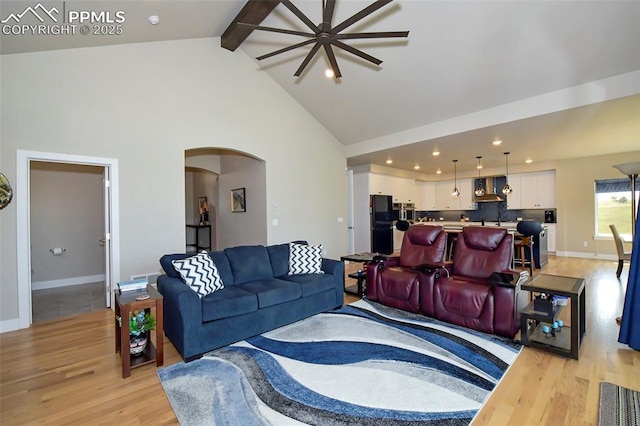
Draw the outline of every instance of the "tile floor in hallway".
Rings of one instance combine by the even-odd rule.
[[[51,320],[65,317],[80,313],[86,313],[106,309],[104,282],[93,283],[39,290],[32,290],[32,315],[34,323],[38,322]]]

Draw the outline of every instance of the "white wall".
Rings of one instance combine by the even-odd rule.
[[[336,218],[346,216],[346,188],[344,148],[334,137],[240,51],[230,52],[221,48],[219,38],[210,38],[5,55],[0,58],[1,83],[0,168],[10,181],[15,182],[17,149],[118,159],[120,189],[121,277],[158,270],[158,260],[164,253],[184,251],[185,235],[184,183],[185,150],[193,148],[218,147],[249,153],[265,161],[267,190],[265,195],[262,221],[267,223],[267,243],[278,243],[300,238],[324,243],[330,257],[338,257],[347,250],[346,223],[339,223]],[[1,253],[0,322],[18,318],[16,239],[16,209],[13,203],[0,212]],[[279,226],[270,225],[274,217],[279,219]]]

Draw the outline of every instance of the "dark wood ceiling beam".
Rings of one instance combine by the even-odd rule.
[[[249,0],[239,13],[224,32],[221,38],[221,47],[234,52],[251,33],[253,29],[236,25],[240,22],[258,25],[263,21],[280,2],[280,0]]]

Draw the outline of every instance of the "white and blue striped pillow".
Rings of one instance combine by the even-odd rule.
[[[215,264],[206,251],[202,251],[196,255],[182,260],[174,260],[172,263],[175,269],[180,275],[185,283],[201,298],[218,290],[224,288],[223,282]]]
[[[322,262],[322,253],[323,249],[322,245],[306,245],[293,243],[289,243],[289,268],[288,275],[303,274],[320,274],[325,273],[321,270]]]

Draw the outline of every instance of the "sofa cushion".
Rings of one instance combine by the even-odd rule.
[[[238,285],[240,289],[256,294],[258,301],[258,307],[263,308],[302,298],[302,293],[301,286],[296,283],[272,278],[271,279],[258,280]]]
[[[200,298],[223,288],[224,285],[214,262],[206,251],[202,251],[196,255],[185,259],[172,261],[173,265],[180,275],[185,283],[193,290],[197,293]]]
[[[273,274],[276,277],[280,277],[287,274],[289,269],[289,244],[280,244],[266,247],[271,263]]]
[[[235,286],[230,287],[226,287],[207,296],[202,299],[202,318],[203,322],[211,321],[244,314],[256,311],[258,308],[258,301],[256,295],[243,290]]]
[[[209,255],[217,266],[221,278],[226,287],[234,284],[233,275],[226,255],[221,251],[210,251]],[[173,265],[172,260],[182,260],[187,258],[193,256],[193,253],[181,253],[179,254],[171,254],[165,255],[160,258],[160,264],[167,275],[174,278],[182,278]]]
[[[304,274],[320,274],[324,273],[321,268],[322,266],[322,253],[323,249],[322,245],[304,245],[293,243],[289,243],[289,266],[288,275]]]
[[[485,310],[487,301],[491,294],[492,288],[485,284],[475,284],[468,281],[461,281],[451,278],[443,278],[436,283],[436,287],[442,307],[448,312],[460,316],[472,318],[479,318]]]
[[[325,291],[335,289],[334,277],[328,274],[324,275],[318,274],[303,274],[301,275],[287,275],[279,278],[280,279],[293,282],[300,284],[302,291],[302,297],[306,297],[320,293]]]
[[[224,249],[224,251],[229,261],[236,285],[254,281],[273,278],[273,273],[268,253],[264,246],[258,245],[256,246],[242,246]]]

